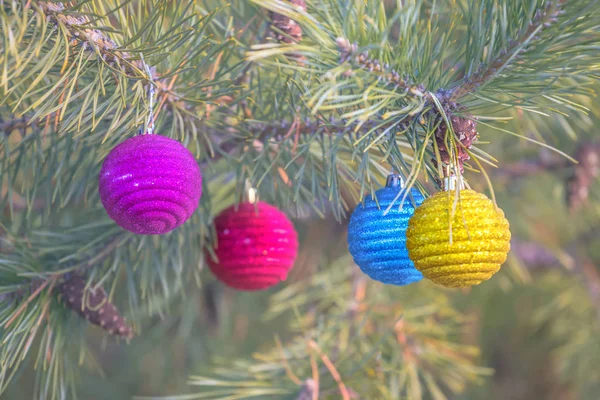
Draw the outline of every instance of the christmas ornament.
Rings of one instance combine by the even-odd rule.
[[[97,288],[93,290],[89,287],[86,291],[86,281],[83,276],[76,274],[70,274],[66,279],[57,286],[57,289],[67,307],[92,324],[100,326],[110,334],[128,338],[134,337],[132,328],[128,326],[125,320],[114,305],[108,301],[107,292],[102,288]]]
[[[297,234],[291,221],[277,208],[263,202],[255,204],[245,202],[236,206],[232,206],[223,211],[214,221],[217,237],[217,242],[214,250],[218,260],[214,260],[211,256],[207,254],[208,263],[209,267],[216,277],[227,285],[236,289],[250,291],[266,289],[286,279],[289,270],[293,267],[297,254],[298,245]]]
[[[490,278],[506,260],[510,247],[510,237],[509,224],[502,211],[486,196],[472,190],[462,189],[455,205],[456,190],[438,192],[426,200],[417,209],[409,221],[409,226],[406,234],[408,252],[416,267],[427,278],[438,284],[448,287],[464,287],[476,285]]]
[[[118,225],[134,233],[147,235],[164,234],[183,224],[197,208],[201,193],[202,178],[198,164],[190,151],[177,141],[160,135],[147,134],[133,137],[116,146],[105,159],[99,177],[99,188],[101,200],[108,214]]]
[[[385,187],[375,192],[376,201],[369,197],[363,205],[359,204],[351,216],[348,228],[348,240],[349,250],[355,262],[363,272],[373,279],[384,283],[398,285],[405,285],[422,280],[423,276],[414,266],[408,256],[405,235],[409,218],[414,214],[414,204],[418,205],[422,203],[424,197],[414,188],[401,204],[404,194],[400,178],[391,174]],[[386,214],[386,209],[392,206]]]

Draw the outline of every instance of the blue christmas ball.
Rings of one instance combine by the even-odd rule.
[[[409,218],[413,215],[416,206],[420,205],[425,200],[418,190],[412,189],[400,208],[404,192],[398,184],[394,186],[387,186],[375,192],[376,200],[370,197],[365,200],[364,205],[360,203],[351,215],[348,230],[348,240],[349,250],[355,262],[363,272],[373,279],[387,284],[404,285],[420,281],[424,276],[414,266],[413,262],[409,258],[406,246],[406,233]],[[393,205],[386,214],[389,204]]]

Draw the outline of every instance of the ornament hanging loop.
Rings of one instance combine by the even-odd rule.
[[[149,108],[148,119],[146,125],[146,134],[154,134],[154,103],[155,89],[151,71],[149,67],[145,61],[143,54],[140,54],[141,61],[144,67],[145,71],[148,76],[149,86],[148,92],[148,96],[149,100],[148,99]]]

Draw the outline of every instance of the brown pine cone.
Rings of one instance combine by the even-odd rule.
[[[454,114],[447,112],[449,118],[456,137],[456,155],[461,173],[464,171],[463,163],[470,158],[467,150],[471,148],[472,144],[477,138],[478,133],[476,128],[476,124],[474,120],[467,117],[460,117]],[[453,163],[450,157],[450,152],[446,144],[447,140],[450,145],[449,138],[446,138],[447,124],[442,120],[435,134],[435,139],[439,149],[441,161],[446,165]]]
[[[297,22],[283,15],[271,12],[269,12],[272,22],[272,26],[278,30],[273,30],[273,35],[279,42],[288,43],[297,43],[301,41],[302,37],[302,29]],[[298,7],[303,11],[306,11],[306,5],[305,0],[288,0],[288,2]]]
[[[84,277],[78,274],[72,274],[57,286],[57,290],[60,294],[66,306],[91,323],[99,326],[110,334],[119,336],[130,339],[134,336],[132,328],[126,322],[125,318],[122,317],[115,305],[109,302],[107,294],[103,288],[91,289],[86,290],[86,281]]]

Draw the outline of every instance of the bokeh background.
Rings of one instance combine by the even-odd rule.
[[[546,142],[577,159],[577,165],[551,150],[481,125],[479,146],[498,160],[499,168],[488,169],[497,201],[510,222],[513,239],[509,260],[492,280],[470,289],[448,290],[425,281],[408,287],[389,287],[369,280],[358,271],[348,254],[346,242],[347,220],[337,221],[332,215],[318,216],[305,211],[295,219],[301,242],[299,258],[287,282],[263,293],[239,293],[222,286],[201,264],[201,287],[194,281],[170,299],[167,312],[143,319],[144,330],[128,344],[107,337],[96,327],[87,328],[87,339],[96,357],[80,366],[79,395],[85,400],[123,400],[138,396],[177,398],[186,394],[208,393],[210,384],[203,377],[229,375],[244,381],[251,366],[263,369],[252,374],[260,382],[263,372],[284,368],[282,358],[264,356],[277,351],[277,343],[295,343],[307,328],[334,361],[346,385],[358,392],[379,380],[392,388],[402,379],[410,379],[411,362],[423,371],[444,372],[442,381],[453,390],[441,389],[449,399],[524,400],[597,400],[600,393],[600,271],[600,104],[597,99],[575,99],[589,108],[587,113],[573,112],[567,125],[565,116],[546,117],[506,111],[506,128],[538,140],[542,135]],[[31,365],[21,372],[1,398],[9,400],[31,400],[35,372]],[[312,377],[309,355],[297,346],[295,373],[302,382]],[[303,389],[285,374],[276,381],[289,392],[271,397],[278,399],[296,399]],[[479,174],[465,172],[473,189],[491,194],[487,183]],[[405,367],[386,364],[388,355],[400,352]],[[363,335],[381,330],[381,341],[359,343]],[[336,343],[345,343],[348,358],[331,355]],[[336,387],[327,370],[321,370],[324,387]],[[404,397],[383,392],[370,400]],[[424,398],[439,398],[431,390],[422,392]],[[234,197],[227,197],[213,207],[232,202]],[[358,342],[344,341],[358,331]],[[416,379],[427,385],[426,374]],[[126,300],[117,293],[115,302]],[[221,182],[211,182],[216,190]],[[234,399],[225,395],[213,398]]]

